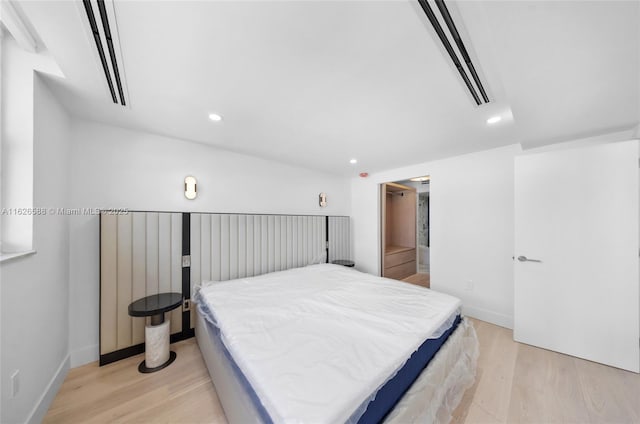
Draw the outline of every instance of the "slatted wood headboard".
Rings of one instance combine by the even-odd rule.
[[[127,308],[130,302],[149,295],[169,291],[182,292],[185,299],[190,299],[194,285],[206,280],[224,280],[247,277],[338,259],[351,259],[349,217],[337,216],[271,215],[155,212],[131,212],[123,215],[100,214],[101,235],[100,364],[106,364],[144,351],[144,319],[129,317]],[[184,312],[179,308],[171,312],[171,342],[193,336],[194,310]],[[182,259],[184,255],[189,255],[190,265],[183,267]]]
[[[146,296],[169,291],[182,292],[182,275],[181,258],[182,236],[182,213],[131,212],[122,215],[101,214],[100,225],[101,248],[100,255],[100,348],[101,363],[111,362],[109,354],[136,346],[144,343],[144,320],[130,317],[128,313],[128,305],[133,301]],[[182,313],[175,309],[171,314],[171,334],[182,333]]]

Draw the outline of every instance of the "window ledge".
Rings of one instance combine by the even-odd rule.
[[[18,258],[35,254],[37,252],[34,250],[27,250],[27,251],[8,253],[0,253],[0,263],[3,262]]]

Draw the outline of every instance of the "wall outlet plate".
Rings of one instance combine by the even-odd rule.
[[[19,380],[20,374],[19,376],[20,371],[16,370],[10,377],[11,381],[11,398],[15,398],[18,394],[20,389],[20,378]]]

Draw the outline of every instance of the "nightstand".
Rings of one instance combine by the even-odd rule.
[[[162,293],[151,295],[135,301],[130,304],[128,308],[129,315],[133,317],[150,317],[150,325],[146,325],[145,330],[145,360],[141,362],[138,368],[139,372],[144,373],[149,373],[158,371],[170,365],[176,358],[176,353],[169,350],[170,336],[170,321],[165,319],[165,313],[170,311],[182,305],[183,300],[182,293]]]
[[[352,261],[350,260],[340,259],[338,260],[333,260],[331,263],[333,264],[340,265],[348,267],[354,267],[355,265],[356,264]]]

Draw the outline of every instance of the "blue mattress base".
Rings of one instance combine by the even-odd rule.
[[[375,399],[370,402],[365,412],[358,421],[359,424],[370,424],[382,422],[386,416],[418,377],[448,338],[457,327],[461,321],[461,316],[458,314],[452,326],[447,330],[437,339],[428,339],[414,352],[397,374],[386,383],[376,394]]]

